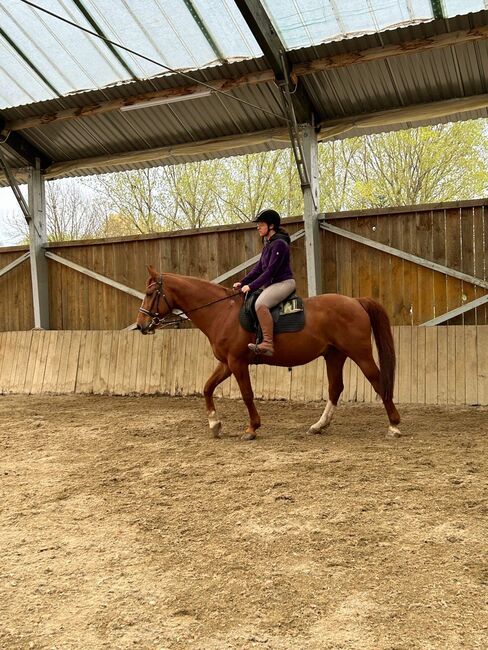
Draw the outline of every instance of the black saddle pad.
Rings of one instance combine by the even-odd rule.
[[[302,299],[293,293],[275,307],[270,310],[273,317],[275,334],[295,332],[300,331],[305,326],[305,314]],[[258,334],[258,340],[261,336],[261,332],[255,309],[255,303],[262,290],[260,290],[247,295],[239,314],[239,320],[241,325],[245,330]]]

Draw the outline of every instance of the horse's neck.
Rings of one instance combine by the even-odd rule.
[[[223,300],[212,305],[208,304],[224,298],[228,295],[224,288],[216,284],[203,280],[186,276],[181,276],[173,275],[168,283],[170,289],[175,302],[180,309],[185,312],[189,312],[189,317],[196,326],[208,335],[212,328],[219,321],[218,311],[223,309],[227,302]]]

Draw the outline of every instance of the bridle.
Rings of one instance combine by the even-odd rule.
[[[162,297],[168,308],[170,313],[172,313],[173,309],[170,305],[163,289],[163,277],[161,276],[150,285],[149,284],[148,290],[154,285],[156,285],[156,289],[153,295],[156,296],[155,303],[156,311],[147,310],[141,306],[138,311],[152,318],[148,328],[150,331],[159,327],[181,322],[182,319],[169,321],[165,320],[167,316],[163,316],[157,311],[160,299]]]
[[[174,307],[171,307],[165,294],[163,288],[163,277],[162,274],[152,284],[147,287],[147,291],[151,289],[153,285],[157,285],[154,294],[156,297],[155,304],[156,310],[158,309],[160,298],[162,298],[169,310],[169,314],[163,316],[157,311],[156,311],[148,310],[142,307],[139,308],[139,312],[152,318],[147,329],[150,331],[160,328],[170,326],[175,324],[179,325],[184,319],[180,317],[178,319],[166,320],[169,315],[173,312]],[[189,314],[214,304],[234,297],[239,295],[242,296],[241,292],[237,292],[232,294],[205,304],[191,310],[185,311],[185,316]]]

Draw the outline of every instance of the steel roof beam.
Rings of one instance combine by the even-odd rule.
[[[259,0],[234,0],[237,6],[263,53],[266,60],[274,72],[277,82],[290,80],[290,75],[292,68],[285,47],[275,29],[267,13]],[[306,122],[312,122],[315,114],[315,110],[309,96],[303,86],[294,78],[292,83],[296,85],[296,89],[291,97],[299,121]]]
[[[23,159],[25,163],[31,166],[35,166],[36,162],[36,158],[40,160],[42,170],[52,164],[52,160],[28,141],[19,133],[10,131],[7,128],[6,135],[0,139],[0,146],[14,155]],[[5,124],[4,118],[0,114],[0,133],[4,130]]]
[[[224,55],[218,46],[218,45],[210,33],[202,17],[195,6],[192,0],[183,0],[187,8],[198,27],[203,35],[210,46],[212,50],[221,62],[226,60]]]
[[[0,26],[0,35],[16,53],[26,64],[35,74],[53,93],[59,97],[62,97],[62,95],[40,70],[23,51],[9,36]]]
[[[441,19],[446,18],[443,4],[443,0],[430,0],[430,3],[432,8],[433,14],[435,19]]]
[[[109,39],[87,9],[86,8],[81,0],[72,0],[72,1],[90,25],[101,38],[106,47],[108,48],[111,53],[134,80],[138,80],[138,76],[131,68],[116,48],[111,43],[107,42]]]
[[[324,71],[342,68],[352,65],[365,64],[386,59],[433,51],[466,43],[474,43],[488,39],[488,25],[466,30],[462,30],[380,47],[341,53],[304,63],[294,63],[290,74],[300,77],[310,75]],[[90,117],[116,110],[135,102],[140,103],[158,98],[189,94],[198,90],[199,86],[191,85],[154,90],[136,95],[107,100],[83,106],[78,106],[53,112],[24,117],[7,122],[4,129],[14,131],[40,127],[62,121]],[[224,78],[209,83],[219,90],[228,91],[246,86],[270,83],[276,78],[272,69],[244,74],[236,78]]]

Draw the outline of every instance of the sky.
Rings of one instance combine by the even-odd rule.
[[[10,187],[0,188],[0,246],[8,246],[20,243],[15,238],[9,237],[5,224],[7,215],[20,211],[17,201]],[[24,190],[26,190],[26,185],[20,187]]]

